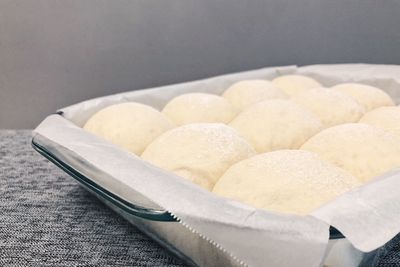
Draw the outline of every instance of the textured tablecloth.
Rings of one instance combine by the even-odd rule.
[[[0,131],[0,266],[154,266],[187,266],[168,252],[108,208],[77,184],[74,180],[32,149],[30,143],[31,131]]]
[[[93,196],[88,193],[71,178],[41,156],[30,147],[30,131],[0,131],[0,266],[187,266],[180,261],[105,206]],[[379,250],[377,254],[364,263],[364,266],[400,266],[400,236]]]

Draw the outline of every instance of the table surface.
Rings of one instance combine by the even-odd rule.
[[[186,266],[183,262],[176,258],[115,213],[78,185],[74,180],[32,149],[30,143],[31,131],[26,130],[10,131],[2,130],[0,136],[0,266],[176,266]]]
[[[27,130],[0,130],[0,266],[186,266],[183,262],[176,258],[104,205],[81,187],[70,177],[37,153],[31,147],[30,142],[31,132]],[[400,237],[398,236],[378,251],[373,259],[369,259],[367,266],[400,266]]]

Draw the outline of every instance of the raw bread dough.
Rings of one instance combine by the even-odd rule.
[[[164,115],[155,109],[149,106],[139,103],[129,102],[109,106],[97,112],[88,120],[84,126],[84,129],[101,137],[135,154],[140,155],[147,145],[151,142],[158,136],[164,132],[174,127],[173,123]]]
[[[371,125],[360,123],[349,123],[326,129],[309,139],[301,148],[302,149],[317,153],[324,159],[335,164],[340,167],[348,171],[358,178],[360,181],[365,182],[385,173],[390,170],[395,168],[400,167],[400,140],[393,135]]]
[[[286,94],[275,86],[271,81],[265,80],[243,80],[232,85],[223,93],[223,97],[232,103],[236,108],[242,109],[252,104],[266,100],[271,99],[282,99],[287,98]]]
[[[369,124],[380,128],[400,138],[400,107],[396,106],[392,107],[381,107],[373,110],[367,113],[363,116],[359,122]]]
[[[313,79],[309,77],[300,75],[285,75],[276,78],[272,80],[273,85],[274,84],[283,91],[289,96],[293,96],[299,93],[306,91],[310,89],[322,87],[320,83]]]
[[[365,110],[357,101],[343,93],[335,90],[324,88],[316,88],[296,95],[296,96],[291,99],[304,108],[315,114],[327,128],[339,124],[353,122],[357,122],[365,112]]]
[[[198,123],[194,124],[188,124],[171,130],[163,134],[151,143],[142,154],[142,158],[163,169],[170,171],[191,181],[209,190],[211,190],[217,180],[225,171],[228,167],[237,162],[255,154],[254,150],[248,142],[243,138],[232,128],[220,123]]]
[[[277,212],[292,213],[303,215],[307,214],[329,201],[333,199],[359,184],[358,180],[349,173],[329,163],[322,160],[317,154],[306,151],[296,150],[281,150],[277,151],[261,154],[242,161],[237,163],[228,169],[215,185],[213,192],[219,195],[241,201],[258,208],[264,209]]]
[[[258,153],[267,152],[282,149],[297,149],[307,140],[312,136],[322,130],[323,126],[320,120],[313,114],[297,105],[293,101],[287,100],[276,99],[261,102],[251,106],[240,113],[229,125],[234,128],[251,143]]]
[[[237,114],[239,110],[233,106],[230,102],[223,97],[211,94],[201,93],[190,93],[186,94],[183,94],[172,99],[164,108],[162,112],[164,114],[168,117],[177,125],[182,125],[192,123],[229,123]]]
[[[332,89],[337,90],[346,94],[355,99],[359,103],[368,111],[383,106],[392,106],[395,104],[391,98],[387,93],[380,89],[372,86],[362,84],[352,83],[343,83],[345,84],[340,84],[332,87]]]

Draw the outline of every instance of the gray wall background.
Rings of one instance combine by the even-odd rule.
[[[0,128],[33,128],[46,116],[58,108],[90,98],[118,92],[196,79],[214,75],[272,65],[363,62],[368,63],[400,64],[400,0],[298,0],[133,0],[0,0]]]

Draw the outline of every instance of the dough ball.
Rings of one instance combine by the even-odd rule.
[[[304,108],[315,114],[322,122],[327,127],[345,123],[358,121],[365,112],[364,108],[352,98],[338,91],[324,88],[316,88],[296,95],[292,100]]]
[[[283,99],[288,97],[271,82],[266,80],[243,80],[232,85],[223,93],[223,97],[230,101],[236,108],[242,109],[252,104],[266,100],[271,99]]]
[[[299,93],[306,91],[310,89],[322,87],[320,83],[313,79],[309,77],[300,75],[285,75],[276,78],[272,80],[273,84],[274,84],[283,91],[289,96],[293,96]]]
[[[333,86],[332,89],[337,90],[353,98],[364,107],[367,111],[383,106],[393,106],[394,102],[388,94],[382,90],[378,88],[366,85],[354,83],[346,83]]]
[[[192,123],[198,123],[202,122],[207,123],[212,123],[216,122],[225,123],[229,123],[239,111],[223,97],[211,94],[201,93],[187,93],[173,98],[164,108],[162,112],[164,114],[168,117],[177,125],[182,125]]]
[[[171,130],[163,134],[151,143],[142,154],[142,158],[163,169],[170,171],[191,181],[209,190],[211,190],[217,180],[225,171],[228,167],[237,162],[255,154],[254,150],[248,142],[237,133],[234,129],[219,123],[198,123],[194,124],[188,124]]]
[[[140,155],[147,145],[151,142],[158,136],[169,129],[173,128],[172,122],[164,115],[152,107],[138,103],[129,102],[109,106],[97,112],[88,120],[84,126],[84,129],[109,141],[135,154]]]
[[[359,122],[364,123],[378,127],[400,138],[400,107],[380,107],[369,112],[364,115]]]
[[[291,213],[305,215],[329,201],[344,193],[359,184],[358,180],[347,172],[319,158],[317,154],[306,151],[296,150],[281,150],[277,151],[261,154],[239,162],[228,169],[215,185],[213,192],[219,195],[241,201],[258,208],[278,212]]]
[[[302,149],[318,153],[324,159],[348,171],[358,178],[362,182],[368,181],[390,170],[400,166],[400,141],[394,136],[381,129],[370,125],[359,123],[349,123],[326,129],[309,139],[301,148]]]
[[[269,100],[258,103],[242,111],[229,125],[234,128],[251,143],[258,153],[282,149],[294,149],[298,148],[307,140],[312,136],[322,130],[323,126],[319,119],[316,116],[305,110],[290,100],[284,100],[277,99],[273,100]]]

